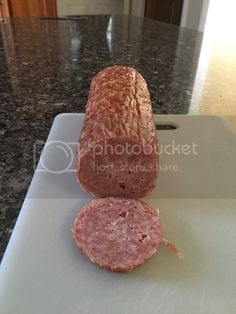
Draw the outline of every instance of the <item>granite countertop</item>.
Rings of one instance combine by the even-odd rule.
[[[0,129],[1,139],[1,195],[0,218],[0,253],[2,257],[15,223],[34,172],[33,152],[34,142],[45,141],[54,118],[57,114],[65,112],[84,112],[91,79],[94,74],[105,67],[114,64],[128,65],[136,68],[146,78],[149,88],[154,112],[165,114],[184,114],[189,112],[189,108],[202,39],[202,33],[189,30],[151,20],[125,16],[87,16],[74,20],[54,20],[35,18],[18,18],[6,20],[0,23],[0,89],[1,125]]]

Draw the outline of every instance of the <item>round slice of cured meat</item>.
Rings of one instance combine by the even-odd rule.
[[[163,233],[158,213],[143,202],[138,200],[122,198],[109,197],[98,199],[92,201],[81,209],[76,219],[72,228],[72,234],[75,241],[85,255],[89,257],[91,261],[110,271],[122,272],[126,272],[143,263],[155,253],[163,239]]]

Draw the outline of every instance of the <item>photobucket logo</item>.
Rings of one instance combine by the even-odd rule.
[[[162,144],[158,145],[159,154],[172,155],[198,155],[198,145],[194,140],[192,143],[188,144],[177,144],[174,139],[170,143],[166,144]]]
[[[36,140],[33,147],[33,165],[35,170],[39,172],[45,172],[53,174],[62,174],[64,173],[75,172],[76,164],[76,153],[79,148],[79,144],[76,142],[50,141],[46,143]],[[158,145],[158,147],[150,145],[135,144],[125,141],[123,143],[111,144],[105,140],[103,144],[97,144],[92,147],[92,156],[94,160],[99,155],[103,157],[107,155],[115,155],[119,157],[125,154],[125,156],[136,156],[137,162],[140,155],[150,155],[154,152],[159,151],[159,154],[163,156],[162,160],[165,160],[164,156],[173,155],[173,162],[175,159],[174,155],[198,155],[198,144],[195,142],[183,144],[178,144],[173,140],[168,143]],[[103,162],[107,162],[105,158]]]
[[[99,155],[116,155],[120,156],[125,154],[129,156],[133,155],[133,156],[142,154],[146,155],[150,155],[154,153],[159,153],[160,155],[164,154],[165,155],[198,155],[198,145],[194,140],[192,143],[180,144],[176,143],[174,139],[170,143],[164,144],[158,144],[157,146],[153,146],[149,144],[144,145],[140,144],[131,144],[126,141],[122,144],[109,144],[106,140],[101,144],[97,144],[93,146],[92,150],[93,154],[93,158]]]
[[[114,145],[110,144],[105,140],[103,144],[98,144],[94,145],[92,149],[93,153],[93,158],[94,158],[98,155],[116,155],[120,156],[125,154],[130,156],[133,155],[139,155],[143,153],[143,154],[150,155],[152,154],[154,150],[153,146],[149,144],[144,146],[140,144],[136,144],[132,145],[126,141],[122,144],[116,144]]]
[[[34,144],[33,151],[34,155],[33,157],[34,163],[34,167],[37,172],[45,172],[53,174],[60,174],[68,172],[74,172],[75,168],[76,148],[78,144],[76,143],[71,143],[55,140],[57,141],[50,141],[46,143],[37,140]],[[43,153],[41,152],[43,147]],[[37,169],[35,168],[37,164]]]

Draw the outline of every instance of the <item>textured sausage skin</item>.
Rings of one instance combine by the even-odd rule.
[[[81,132],[77,154],[77,177],[83,189],[92,194],[99,197],[110,196],[115,196],[135,198],[142,197],[151,191],[155,186],[158,170],[158,157],[156,131],[153,116],[150,98],[146,82],[140,74],[135,70],[131,68],[123,66],[113,66],[100,71],[93,79],[91,83],[90,92],[86,109],[85,119],[83,128]]]
[[[119,272],[126,272],[142,264],[156,252],[163,239],[163,232],[159,217],[156,211],[143,202],[134,199],[130,199],[107,197],[108,198],[97,199],[84,206],[80,211],[76,219],[72,228],[72,236],[76,243],[81,249],[85,255],[89,257],[91,261],[97,264],[107,270]]]

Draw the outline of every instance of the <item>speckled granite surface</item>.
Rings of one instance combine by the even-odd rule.
[[[133,66],[142,74],[147,81],[149,87],[155,113],[188,113],[194,78],[202,40],[202,33],[166,24],[134,17],[111,16],[91,16],[75,20],[42,20],[38,18],[17,18],[1,22],[0,45],[0,101],[1,169],[0,244],[0,253],[2,257],[12,231],[33,174],[33,144],[37,141],[46,139],[54,117],[59,113],[66,112],[84,112],[91,78],[98,71],[112,64],[121,64]]]

